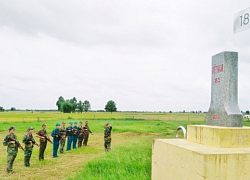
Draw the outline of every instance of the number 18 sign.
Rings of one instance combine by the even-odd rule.
[[[233,32],[236,33],[247,29],[250,28],[250,8],[246,9],[235,14],[234,17],[234,25]]]

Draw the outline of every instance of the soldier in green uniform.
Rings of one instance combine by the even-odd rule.
[[[9,129],[9,134],[4,138],[3,145],[6,146],[7,146],[7,154],[8,152],[7,159],[7,173],[11,173],[15,172],[13,170],[13,164],[18,152],[18,144],[16,143],[20,143],[17,140],[17,136],[15,134],[15,130],[14,126],[11,126]],[[20,144],[19,145],[20,147]]]
[[[42,124],[42,130],[41,130],[36,133],[36,137],[40,138],[40,142],[39,155],[39,159],[40,161],[44,160],[44,154],[47,144],[47,137],[48,139],[46,129],[46,124]]]
[[[84,140],[83,145],[86,146],[87,146],[89,135],[90,132],[93,136],[93,134],[88,125],[88,120],[87,122],[86,120],[85,125],[83,128],[83,134]]]
[[[105,150],[106,152],[110,151],[111,147],[111,133],[112,127],[113,126],[109,125],[109,123],[107,123],[105,124],[104,135],[104,144]]]
[[[30,159],[32,154],[33,148],[33,144],[37,144],[34,139],[32,134],[34,129],[33,127],[29,127],[28,130],[28,132],[25,136],[24,134],[23,141],[24,145],[25,143],[24,159],[24,164],[26,167],[30,167]]]
[[[81,120],[79,123],[78,130],[78,147],[82,147],[83,137],[83,128]]]
[[[63,153],[64,152],[64,148],[66,140],[66,126],[65,128],[66,122],[64,121],[63,120],[62,125],[60,129],[60,153]]]

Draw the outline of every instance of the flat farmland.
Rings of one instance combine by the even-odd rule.
[[[83,120],[94,120],[103,119],[101,120],[108,119],[137,119],[152,120],[175,121],[205,121],[206,115],[207,114],[201,113],[147,113],[137,113],[117,112],[113,113],[103,112],[97,112],[75,113],[65,113],[53,111],[10,111],[6,112],[0,112],[0,122],[19,122],[38,121],[42,121],[53,120],[58,121],[74,119]]]
[[[205,114],[183,113],[136,113],[118,112],[114,113],[98,112],[76,113],[65,114],[60,112],[28,111],[20,111],[10,112],[0,112],[0,138],[3,142],[4,137],[8,134],[8,129],[11,125],[15,126],[18,139],[24,147],[22,139],[27,132],[27,128],[32,125],[35,129],[34,134],[40,130],[43,123],[47,123],[47,131],[49,135],[55,127],[56,122],[66,121],[67,125],[71,122],[89,121],[89,125],[93,135],[90,134],[88,146],[65,152],[64,154],[59,154],[59,158],[52,158],[52,144],[48,143],[45,153],[45,160],[41,162],[38,159],[39,148],[35,146],[33,152],[31,159],[31,168],[26,168],[23,163],[24,155],[23,150],[19,150],[17,157],[14,164],[14,168],[17,172],[11,175],[6,173],[6,147],[1,145],[0,148],[0,175],[1,179],[62,179],[73,180],[86,179],[90,180],[107,179],[130,179],[151,180],[151,174],[152,141],[156,138],[175,138],[176,128],[181,125],[185,127],[190,124],[205,124]],[[110,153],[105,153],[103,145],[103,136],[104,124],[108,121],[112,126],[112,149]],[[244,123],[245,126],[249,126],[250,122],[246,120]],[[39,139],[35,137],[35,140],[39,143]],[[181,132],[178,137],[183,137]]]

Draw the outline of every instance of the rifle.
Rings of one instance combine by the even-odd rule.
[[[72,128],[66,128],[66,136],[70,136],[68,135],[72,136],[73,135],[72,132],[73,134]]]
[[[37,145],[39,144],[34,141],[36,140],[31,140],[32,142],[32,144],[34,144],[39,147],[41,146]]]
[[[9,137],[9,140],[14,141],[15,141],[15,142],[19,148],[23,150],[24,152],[24,149],[18,141],[11,137]]]
[[[77,129],[73,129],[72,132],[73,130],[73,135],[77,135],[78,131]]]
[[[52,143],[51,139],[44,135],[38,134],[36,134],[43,137],[48,141],[53,144],[53,141]]]
[[[83,129],[83,133],[86,134],[87,133],[91,133],[93,136],[93,134],[88,127],[84,126]]]
[[[61,138],[60,134],[55,133],[55,136],[58,136],[54,138],[56,138],[60,139]]]

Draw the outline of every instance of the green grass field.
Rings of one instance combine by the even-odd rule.
[[[56,112],[52,111],[53,112],[27,111],[10,111],[8,112],[0,112],[0,122],[18,122],[41,121],[53,120],[57,121],[74,119],[79,120],[96,120],[123,119],[137,119],[152,120],[175,121],[205,121],[206,114],[202,113],[198,114],[190,113],[135,113],[115,112],[116,113],[99,112],[76,113],[67,114],[69,113]]]
[[[205,114],[191,114],[135,113],[93,113],[95,112],[85,113],[65,114],[58,112],[32,112],[0,112],[0,139],[3,139],[8,133],[9,126],[14,125],[16,128],[16,133],[20,142],[30,126],[35,128],[34,133],[40,130],[43,123],[47,123],[47,132],[50,133],[54,129],[57,122],[66,121],[67,125],[71,121],[83,121],[88,120],[90,128],[94,135],[90,135],[88,146],[60,154],[58,159],[52,159],[52,146],[49,142],[45,153],[45,161],[38,161],[38,148],[35,145],[31,159],[31,168],[26,168],[23,164],[23,153],[20,149],[14,164],[14,168],[18,172],[10,175],[6,173],[6,146],[0,146],[0,175],[1,179],[68,179],[72,180],[85,179],[91,180],[108,179],[143,179],[147,180],[151,179],[151,166],[152,140],[155,138],[174,138],[176,129],[180,125],[185,127],[189,124],[205,124]],[[104,153],[103,140],[104,123],[108,122],[113,125],[112,136],[112,151],[109,153]],[[249,126],[250,122],[245,120],[244,125]],[[34,139],[39,142],[37,138]]]

